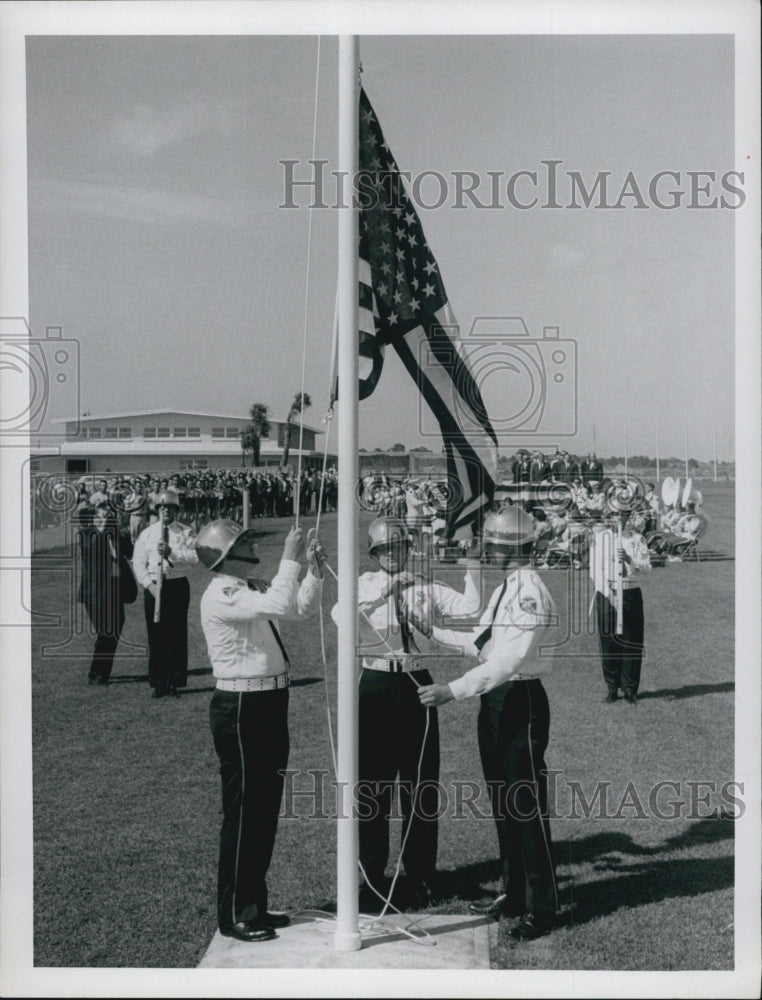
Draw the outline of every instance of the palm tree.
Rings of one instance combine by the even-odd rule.
[[[258,466],[260,459],[260,438],[269,434],[270,428],[268,417],[268,406],[261,403],[254,403],[249,409],[250,423],[245,426],[241,432],[242,465],[245,461],[245,455],[247,451],[252,452],[252,466]]]
[[[287,467],[290,448],[291,426],[295,417],[311,406],[311,399],[308,393],[300,393],[296,394],[286,417],[284,432],[284,441],[282,465]]]

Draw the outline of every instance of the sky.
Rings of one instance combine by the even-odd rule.
[[[476,331],[472,360],[504,454],[526,445],[623,455],[655,454],[657,432],[661,457],[691,457],[721,460],[734,458],[734,208],[744,197],[722,187],[721,175],[744,167],[734,161],[733,38],[727,35],[362,36],[363,83],[398,164],[418,179],[420,200],[431,206],[442,189],[445,204],[418,210],[466,345]],[[337,41],[321,37],[317,80],[317,36],[175,37],[45,37],[27,40],[30,322],[36,337],[52,324],[80,343],[81,408],[95,414],[157,408],[242,414],[257,400],[281,418],[300,387],[305,343],[305,389],[313,398],[307,421],[318,426],[327,408],[336,275],[336,209],[309,209],[310,189],[302,187],[292,197],[298,208],[286,209],[284,159],[296,160],[295,177],[309,179],[316,120],[315,157],[325,160],[326,202],[333,203],[330,171],[336,167]],[[360,443],[364,448],[442,445],[413,385],[390,352],[376,393],[361,405]],[[621,208],[570,207],[574,171],[589,189],[607,171],[608,202]],[[455,206],[457,171],[475,173],[480,203],[490,204],[490,172],[498,178],[497,207]],[[656,207],[648,186],[660,170],[680,173],[657,182],[656,196],[669,205],[671,189],[684,192],[676,209]],[[530,429],[515,417],[539,391],[542,421]],[[545,161],[558,160],[556,208],[550,208]],[[537,172],[515,178],[514,201],[537,205],[517,208],[507,196],[508,178],[520,171]],[[562,350],[543,344],[543,327],[557,327]],[[643,199],[621,193],[629,172]],[[556,386],[552,356],[562,357],[563,387]],[[47,417],[72,416],[53,397]],[[527,375],[539,356],[547,366],[533,383]],[[692,193],[690,172],[714,171],[715,181],[700,176]],[[529,357],[529,367],[492,362]],[[527,329],[522,348],[507,334]]]

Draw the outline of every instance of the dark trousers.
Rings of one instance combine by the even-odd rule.
[[[616,607],[601,593],[596,594],[597,617],[603,676],[609,690],[614,692],[620,688],[637,695],[640,682],[644,635],[644,619],[642,591],[638,588],[623,590],[622,635],[616,635]]]
[[[177,687],[185,686],[187,682],[187,625],[190,591],[188,578],[164,580],[161,596],[160,622],[154,622],[155,599],[148,589],[144,590],[144,605],[149,647],[149,681],[152,687],[164,689],[171,685]]]
[[[283,789],[283,770],[287,767],[289,754],[288,713],[288,689],[243,693],[215,691],[210,702],[210,726],[220,763],[223,815],[219,844],[218,893],[218,922],[221,927],[258,918],[267,913],[268,895],[265,879],[272,856]]]
[[[98,679],[108,681],[112,673],[113,663],[121,633],[125,622],[124,605],[120,603],[117,607],[116,619],[111,623],[111,629],[107,632],[97,632],[92,659],[90,664],[88,677],[93,680]]]
[[[426,709],[421,704],[411,676],[420,684],[432,684],[429,671],[414,671],[410,675],[363,669],[359,690],[359,780],[358,798],[360,859],[369,881],[379,890],[384,889],[384,873],[389,854],[389,821],[391,816],[402,815],[402,859],[406,873],[411,880],[431,881],[436,868],[439,799],[438,784],[440,757],[437,709]],[[400,811],[393,811],[393,792],[397,777],[400,783]]]
[[[505,892],[511,905],[542,919],[549,919],[558,911],[557,893],[549,824],[547,818],[547,777],[544,756],[549,736],[549,707],[546,694],[540,679],[501,685],[482,696],[478,724],[478,738],[483,770],[488,787],[497,831]]]

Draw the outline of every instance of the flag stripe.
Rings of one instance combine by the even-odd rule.
[[[470,371],[439,270],[425,238],[421,223],[408,197],[402,179],[365,92],[360,90],[360,172],[364,195],[371,195],[360,208],[360,353],[365,358],[372,358],[372,380],[361,380],[360,398],[369,395],[379,378],[383,361],[382,344],[392,344],[436,419],[444,442],[450,493],[446,513],[448,536],[478,519],[492,499],[497,467],[497,441],[477,384]]]

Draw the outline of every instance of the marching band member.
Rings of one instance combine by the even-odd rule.
[[[187,626],[190,590],[187,574],[188,566],[198,562],[194,546],[195,538],[192,528],[176,521],[179,510],[179,499],[174,491],[166,489],[155,498],[160,520],[152,522],[139,536],[134,547],[133,566],[137,580],[144,587],[144,605],[149,647],[149,680],[155,698],[177,694],[177,689],[187,684]],[[160,620],[155,621],[156,600],[160,602]]]
[[[585,502],[585,513],[589,517],[598,521],[601,517],[606,505],[606,499],[601,487],[601,482],[597,480],[593,480],[589,482],[590,492]]]
[[[650,572],[651,566],[648,548],[643,535],[632,527],[626,528],[629,511],[608,508],[621,529],[621,547],[618,547],[618,526],[603,522],[594,525],[590,545],[590,572],[594,588],[603,677],[607,687],[606,703],[616,702],[620,688],[627,702],[634,705],[637,701],[644,645],[644,621],[642,593],[638,583],[638,574]],[[621,617],[617,613],[617,603],[621,609]]]
[[[285,540],[278,572],[270,584],[247,580],[259,559],[255,553],[258,532],[222,518],[203,526],[195,543],[199,559],[214,575],[201,600],[201,621],[216,682],[210,705],[210,725],[220,764],[223,804],[218,873],[218,922],[221,934],[248,942],[259,942],[275,938],[275,929],[289,925],[288,914],[269,912],[266,879],[273,849],[289,752],[288,712],[289,659],[274,620],[301,620],[317,612],[322,594],[322,554],[316,541],[307,548],[308,572],[299,584],[300,560],[305,550],[301,529],[292,528]]]
[[[660,556],[666,555],[669,561],[681,561],[683,552],[699,535],[703,526],[702,521],[696,510],[694,501],[688,501],[685,512],[679,517],[672,531],[659,531],[651,533],[648,537],[648,546]]]
[[[539,574],[529,566],[534,538],[532,518],[516,506],[486,516],[483,533],[485,558],[507,573],[504,582],[494,592],[476,630],[466,633],[434,628],[435,637],[479,658],[479,664],[449,684],[432,684],[419,690],[421,704],[429,706],[479,696],[478,738],[484,776],[489,789],[503,870],[503,891],[494,901],[471,904],[472,913],[522,918],[508,933],[517,940],[531,940],[548,932],[555,923],[558,901],[547,809],[547,772],[544,756],[549,736],[549,704],[540,676],[550,672],[552,659],[548,649],[557,621],[555,605]]]
[[[384,898],[390,889],[385,873],[389,852],[389,826],[394,782],[399,778],[402,815],[402,860],[407,878],[407,904],[425,904],[432,899],[432,884],[436,868],[439,758],[439,730],[436,710],[422,707],[416,690],[433,682],[425,661],[443,650],[431,636],[433,619],[445,616],[474,614],[479,608],[480,596],[474,572],[468,569],[464,595],[439,583],[422,581],[405,569],[413,544],[405,523],[382,517],[373,521],[369,527],[368,550],[379,569],[359,576],[359,639],[364,651],[359,691],[359,776],[368,816],[359,816],[360,859],[368,882]],[[361,890],[361,904],[367,909],[375,904],[373,891]],[[332,611],[337,621],[338,604]]]

